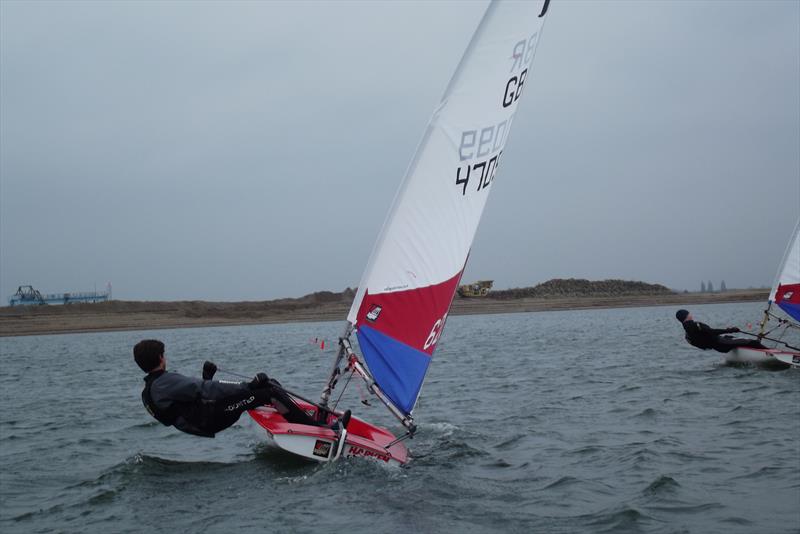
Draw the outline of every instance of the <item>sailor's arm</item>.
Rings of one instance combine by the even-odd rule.
[[[712,335],[716,335],[733,333],[741,331],[738,328],[734,327],[722,329],[715,329],[710,327],[704,323],[697,323],[700,330],[708,334]]]
[[[237,395],[245,394],[251,390],[247,383],[233,382],[224,382],[213,380],[203,380],[201,388],[201,397],[205,400],[217,400]]]
[[[237,382],[217,381],[206,378],[212,376],[216,370],[216,366],[211,362],[204,363],[203,375],[204,379],[201,386],[201,399],[206,400],[215,401],[249,393],[256,389],[261,389],[270,387],[269,379],[265,373],[259,373],[251,382]]]

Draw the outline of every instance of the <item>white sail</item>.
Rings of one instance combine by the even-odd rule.
[[[531,78],[530,68],[540,37],[548,0],[522,2],[498,1],[490,4],[467,48],[430,122],[402,183],[367,266],[347,320],[357,328],[359,342],[372,375],[397,407],[408,413],[415,402],[431,356],[441,333],[487,199],[493,185],[520,98]]]

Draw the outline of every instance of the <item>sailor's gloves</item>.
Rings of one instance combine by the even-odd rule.
[[[269,378],[266,374],[262,372],[257,374],[253,380],[249,384],[249,388],[252,390],[267,389],[271,387]]]
[[[205,361],[203,365],[202,376],[203,380],[212,380],[218,368],[213,362],[209,361]]]

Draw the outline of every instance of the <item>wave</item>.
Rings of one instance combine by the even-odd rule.
[[[655,521],[655,519],[630,506],[623,505],[615,509],[604,513],[594,514],[588,517],[588,526],[592,527],[592,531],[598,533],[616,533],[624,531],[635,531],[647,524]]]
[[[549,490],[571,486],[582,483],[579,479],[569,476],[564,476],[540,489],[545,490]]]
[[[268,479],[273,483],[291,485],[299,485],[320,486],[329,488],[331,484],[341,484],[350,485],[352,481],[377,480],[381,483],[404,478],[406,471],[405,466],[395,466],[379,461],[373,461],[363,458],[345,457],[333,462],[321,462],[305,459],[274,446],[272,450],[264,449],[258,459],[270,464],[264,466],[263,473],[269,473]]]
[[[500,450],[506,450],[512,448],[526,438],[529,437],[528,434],[518,433],[505,440],[498,444],[494,446],[495,449]]]
[[[183,473],[200,472],[207,473],[227,469],[239,463],[229,463],[219,462],[175,460],[147,454],[138,453],[121,462],[106,469],[96,478],[89,480],[85,480],[67,487],[68,489],[92,487],[107,483],[124,484],[136,478],[143,477],[170,477],[176,473]]]
[[[706,503],[694,505],[655,506],[652,505],[647,507],[650,510],[661,512],[677,513],[684,514],[699,514],[708,512],[713,510],[717,510],[725,508],[722,504],[714,502],[712,503]]]
[[[699,461],[705,462],[711,458],[709,455],[692,452],[688,452],[684,450],[680,450],[678,451],[668,451],[662,454],[668,457],[676,459],[683,463]]]
[[[483,467],[492,468],[503,468],[516,467],[511,463],[502,458],[498,458],[489,462],[482,464]]]
[[[419,429],[428,432],[442,436],[447,437],[451,436],[452,434],[460,429],[459,427],[453,424],[446,422],[437,422],[435,423],[422,423],[418,425]]]
[[[729,480],[749,479],[770,478],[780,478],[776,475],[782,474],[785,470],[784,468],[771,466],[765,466],[746,474],[733,477]]]
[[[420,433],[413,442],[408,442],[412,464],[430,465],[439,464],[453,466],[465,459],[492,456],[488,451],[478,445],[490,442],[493,437],[483,436],[475,432],[469,432],[449,423],[438,422],[420,425],[424,431]]]
[[[625,392],[636,391],[642,389],[642,386],[636,385],[622,385],[618,387],[617,387],[615,391],[620,392]]]
[[[646,408],[646,409],[640,412],[633,417],[639,418],[652,419],[655,419],[658,414],[658,413],[655,409],[651,408]]]
[[[604,452],[605,448],[603,447],[592,445],[586,445],[588,446],[583,446],[576,449],[569,450],[563,453],[563,455],[568,456],[587,456],[597,454]]]
[[[648,485],[643,491],[643,495],[650,496],[655,496],[672,495],[676,493],[680,485],[676,480],[669,476],[665,475],[661,475]]]
[[[754,522],[748,519],[740,517],[734,516],[733,517],[723,518],[720,519],[721,522],[744,526],[750,526],[754,524]]]

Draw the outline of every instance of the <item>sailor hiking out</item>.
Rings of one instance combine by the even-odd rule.
[[[269,403],[289,422],[317,426],[324,425],[305,413],[283,389],[277,381],[268,377],[265,373],[258,373],[250,382],[244,383],[215,381],[213,377],[218,367],[212,362],[204,362],[202,378],[190,377],[166,370],[165,344],[159,340],[149,339],[140,341],[133,349],[134,358],[139,367],[146,373],[142,400],[147,411],[157,420],[167,426],[172,426],[186,433],[204,437],[211,437],[234,424],[244,412]]]
[[[722,353],[726,353],[737,347],[765,348],[759,341],[752,339],[736,338],[723,334],[728,334],[740,332],[740,329],[736,327],[731,327],[723,329],[715,329],[702,322],[696,322],[688,310],[681,309],[676,312],[676,319],[681,322],[685,332],[685,338],[688,343],[698,348],[705,350],[712,349]]]

